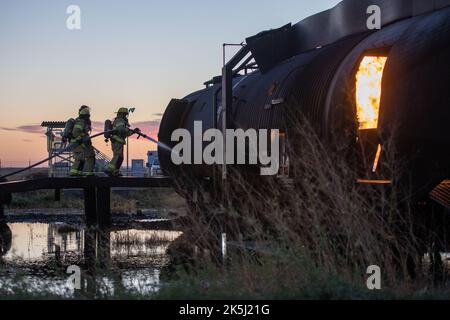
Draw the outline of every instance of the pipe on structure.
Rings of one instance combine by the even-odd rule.
[[[224,140],[223,147],[224,145],[223,154],[226,160],[226,135],[225,133],[227,128],[232,128],[232,114],[231,114],[233,106],[233,70],[246,56],[250,52],[248,47],[244,46],[238,52],[228,63],[226,63],[222,69],[222,116],[221,130],[224,136]],[[226,180],[227,170],[226,163],[222,167],[222,180]]]

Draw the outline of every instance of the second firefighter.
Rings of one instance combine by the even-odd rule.
[[[121,176],[120,169],[123,163],[124,159],[124,146],[126,145],[127,139],[130,136],[137,133],[141,133],[139,129],[130,130],[130,125],[128,121],[129,112],[127,108],[120,108],[117,113],[117,116],[112,123],[112,129],[114,130],[110,138],[113,153],[113,157],[105,173],[110,176]]]

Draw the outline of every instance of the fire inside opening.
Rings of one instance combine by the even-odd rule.
[[[378,126],[378,122],[381,96],[383,71],[387,61],[387,57],[381,56],[365,56],[361,62],[356,77],[356,97],[357,115],[359,123],[359,130],[368,129],[376,129]]]

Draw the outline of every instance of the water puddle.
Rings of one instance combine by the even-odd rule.
[[[15,292],[24,290],[24,294],[29,293],[47,293],[64,297],[76,297],[79,291],[74,289],[73,284],[68,282],[69,276],[66,269],[70,266],[76,266],[80,268],[82,276],[82,293],[94,296],[115,295],[119,292],[131,292],[143,295],[148,295],[158,290],[160,283],[160,270],[169,262],[166,252],[170,243],[180,236],[181,232],[160,230],[132,229],[88,230],[84,226],[61,223],[38,223],[20,222],[0,225],[0,292]]]

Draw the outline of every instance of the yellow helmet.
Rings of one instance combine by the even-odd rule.
[[[120,113],[127,114],[128,116],[129,112],[128,108],[124,107],[121,107],[118,111],[117,113]]]
[[[85,115],[90,116],[90,109],[88,108],[84,108],[80,110],[79,113],[80,116]]]

